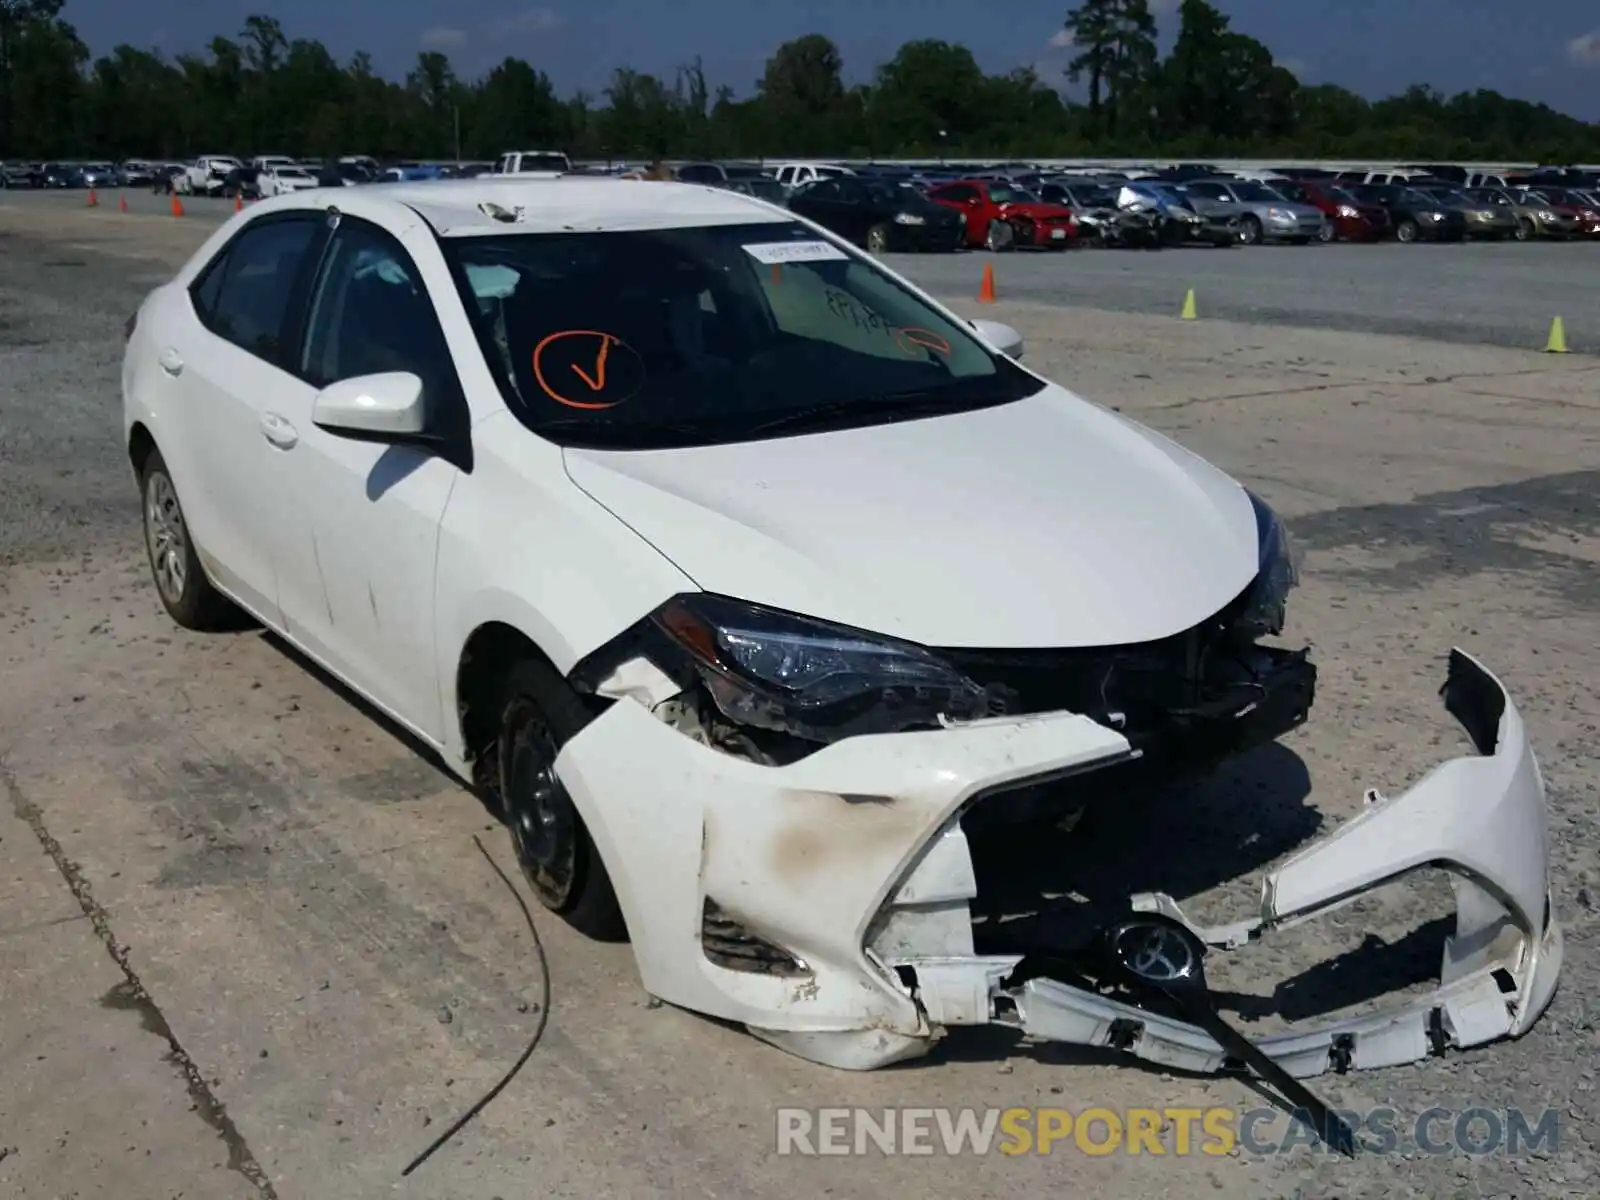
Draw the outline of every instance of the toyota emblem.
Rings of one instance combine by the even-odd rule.
[[[1139,978],[1158,985],[1194,979],[1198,973],[1199,957],[1195,948],[1181,930],[1162,922],[1134,920],[1124,923],[1115,930],[1111,940],[1112,951],[1123,968]]]

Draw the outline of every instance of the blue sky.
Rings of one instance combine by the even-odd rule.
[[[539,0],[139,0],[68,0],[65,14],[97,55],[121,41],[174,53],[198,48],[216,34],[234,32],[250,12],[270,12],[291,36],[319,37],[340,59],[365,48],[384,73],[401,74],[422,47],[447,50],[463,74],[477,74],[509,53],[525,58],[549,74],[563,92],[600,89],[619,63],[670,76],[675,67],[699,54],[714,85],[727,82],[743,94],[759,75],[766,57],[781,41],[810,32],[826,33],[840,45],[851,78],[864,78],[905,39],[931,37],[965,42],[991,72],[1031,63],[1054,82],[1070,53],[1053,43],[1068,4],[1060,0],[1009,0],[1001,6],[964,0]],[[1309,82],[1335,82],[1375,97],[1421,81],[1450,92],[1482,86],[1545,103],[1589,120],[1600,120],[1600,6],[1593,0],[1219,0],[1236,29],[1263,40],[1279,60]],[[1175,29],[1177,0],[1151,0],[1168,39]]]

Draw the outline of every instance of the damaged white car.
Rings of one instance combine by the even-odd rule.
[[[1127,916],[1078,957],[986,945],[974,932],[975,877],[966,831],[983,822],[1043,819],[1206,767],[1282,735],[1307,717],[1316,677],[1305,652],[1272,647],[1296,575],[1283,526],[1261,499],[1179,446],[1026,370],[1014,330],[960,318],[891,271],[782,209],[716,188],[578,180],[471,181],[281,196],[233,218],[130,320],[123,378],[127,448],[140,485],[154,582],[176,621],[205,628],[239,605],[425,741],[504,810],[520,861],[541,901],[588,933],[629,936],[645,988],[670,1003],[737,1022],[797,1055],[845,1068],[871,1068],[925,1052],[951,1026],[1007,1023],[1039,1038],[1113,1047],[1178,1068],[1213,1071],[1248,1056],[1181,993],[1205,945],[1236,945],[1427,865],[1457,874],[1458,915],[1437,991],[1411,1006],[1261,1043],[1265,1056],[1292,1075],[1396,1063],[1525,1031],[1552,998],[1562,942],[1549,906],[1543,783],[1518,712],[1492,674],[1463,654],[1452,655],[1444,699],[1476,745],[1269,874],[1259,914],[1224,929],[1197,928],[1167,896],[1136,896]]]

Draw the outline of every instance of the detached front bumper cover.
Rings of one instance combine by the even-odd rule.
[[[1365,892],[1427,866],[1450,871],[1457,901],[1456,932],[1445,943],[1440,985],[1431,995],[1399,1008],[1259,1040],[1255,1045],[1288,1074],[1304,1079],[1328,1071],[1392,1066],[1525,1033],[1540,1016],[1554,995],[1564,946],[1549,900],[1547,829],[1543,780],[1519,714],[1498,680],[1470,656],[1453,650],[1441,696],[1476,746],[1479,756],[1446,761],[1401,795],[1389,799],[1369,790],[1365,811],[1266,876],[1259,916],[1224,927],[1202,927],[1189,920],[1171,896],[1147,893],[1133,898],[1132,909],[1176,921],[1206,945],[1226,949],[1341,907]],[[1220,1043],[1198,1025],[1019,967],[1024,957],[905,962],[917,975],[919,999],[934,1023],[970,1023],[978,1011],[1042,1039],[1119,1049],[1175,1069],[1209,1074],[1237,1064]]]

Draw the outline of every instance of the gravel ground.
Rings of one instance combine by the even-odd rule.
[[[1306,557],[1290,632],[1313,645],[1323,680],[1310,724],[1192,790],[1094,816],[1075,839],[1040,838],[984,865],[996,906],[1066,889],[1095,901],[1127,887],[1165,887],[1208,919],[1248,909],[1262,868],[1358,809],[1363,786],[1396,791],[1463,745],[1433,696],[1451,643],[1479,653],[1507,682],[1527,718],[1551,791],[1555,902],[1569,933],[1563,991],[1523,1041],[1317,1084],[1342,1108],[1393,1107],[1407,1121],[1434,1107],[1559,1113],[1560,1147],[1523,1156],[1405,1153],[1346,1162],[1304,1149],[1270,1159],[1057,1154],[1004,1160],[778,1158],[771,1153],[776,1105],[1263,1105],[1241,1081],[1194,1079],[982,1032],[951,1038],[931,1060],[865,1076],[827,1072],[640,995],[626,947],[596,946],[541,920],[556,986],[553,1001],[537,992],[525,927],[470,839],[477,832],[507,861],[482,807],[301,660],[258,632],[197,638],[166,622],[145,577],[133,493],[117,439],[121,320],[205,231],[204,222],[0,209],[0,672],[0,940],[7,999],[0,1032],[0,1195],[422,1197],[719,1194],[872,1196],[928,1188],[978,1197],[1061,1191],[1120,1197],[1591,1197],[1600,1162],[1595,1141],[1597,807],[1595,649],[1600,643],[1600,530],[1592,498],[1600,472],[1600,360],[1405,339],[1007,303],[964,309],[1016,323],[1035,367],[1178,438],[1258,488],[1283,512]],[[1343,917],[1292,932],[1213,972],[1257,1026],[1351,1005],[1362,985],[1411,986],[1438,962],[1440,895],[1432,884],[1378,895]],[[406,1182],[397,1171],[514,1058],[544,1003],[551,1029],[523,1075],[458,1141]],[[1002,260],[1002,294],[1020,269],[1074,272],[1118,255]],[[1138,259],[1208,262],[1203,249]],[[1227,264],[1301,251],[1236,251]],[[1387,310],[1381,287],[1360,303]]]

